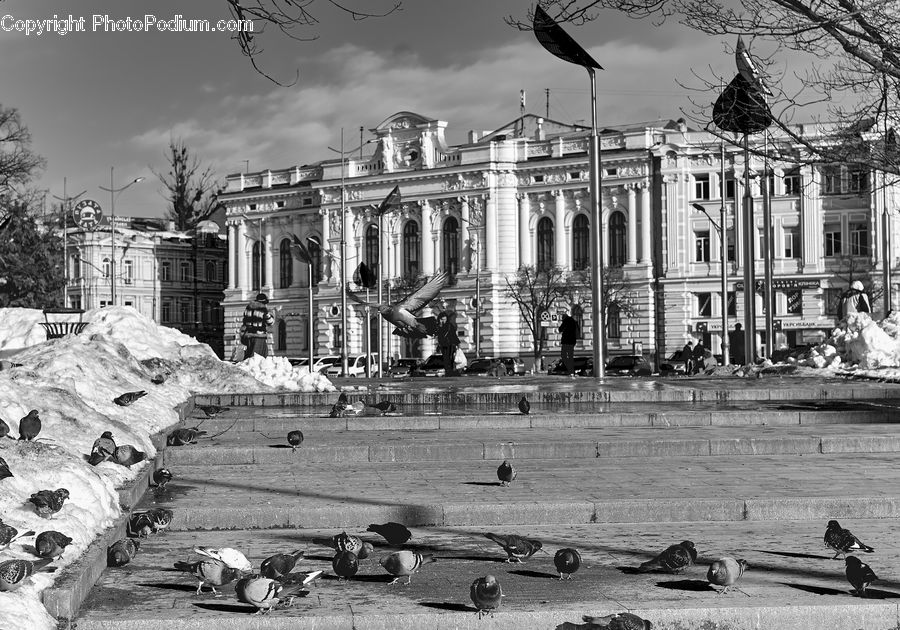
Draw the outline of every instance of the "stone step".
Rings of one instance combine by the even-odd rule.
[[[362,528],[346,528],[377,545],[373,556],[360,562],[360,572],[351,580],[337,580],[331,569],[332,550],[321,542],[341,529],[307,530],[284,529],[216,532],[166,532],[144,541],[137,557],[128,567],[107,570],[90,595],[76,621],[78,630],[292,629],[321,630],[516,629],[582,629],[582,615],[600,615],[630,610],[651,621],[655,630],[682,630],[688,628],[727,628],[731,630],[886,630],[896,628],[900,580],[900,553],[892,521],[851,519],[841,522],[877,551],[864,557],[881,579],[870,586],[868,598],[855,597],[845,576],[845,564],[823,546],[824,519],[807,521],[719,523],[699,522],[500,527],[496,528],[415,528],[407,547],[436,557],[412,577],[410,585],[393,585],[377,559],[394,548]],[[256,565],[271,554],[303,549],[307,553],[296,570],[326,570],[308,595],[266,615],[257,616],[253,607],[236,601],[232,584],[222,587],[222,596],[195,595],[197,580],[173,569],[174,562],[200,559],[191,549],[196,545],[238,548]],[[697,563],[678,575],[635,572],[637,566],[671,544],[692,539],[699,553]],[[488,530],[540,538],[547,553],[539,553],[521,564],[508,564],[501,549],[482,535]],[[724,555],[746,559],[750,566],[735,590],[721,596],[706,582],[708,563]],[[495,615],[479,620],[468,594],[473,579],[488,574],[497,576],[505,596]],[[552,555],[563,546],[579,548],[584,564],[571,580],[558,581]]]

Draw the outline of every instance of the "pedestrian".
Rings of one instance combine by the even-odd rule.
[[[457,332],[457,328],[455,322],[449,315],[447,311],[439,313],[437,320],[436,339],[442,355],[445,372],[446,376],[456,376],[458,373],[455,368],[455,354],[460,342]]]
[[[574,351],[578,335],[578,326],[576,320],[567,313],[563,316],[562,321],[558,329],[561,334],[560,342],[561,348],[561,360],[566,370],[567,374],[574,375]]]
[[[692,360],[693,374],[699,373],[703,370],[706,351],[707,351],[702,341],[698,341],[696,345],[694,346],[692,354]]]
[[[245,342],[246,349],[244,358],[248,359],[257,354],[263,357],[267,356],[267,330],[274,322],[274,318],[267,308],[268,298],[265,293],[259,293],[254,300],[250,301],[244,311],[241,334]]]
[[[691,338],[682,349],[681,358],[684,363],[684,371],[685,375],[691,375],[693,371],[693,341]]]
[[[850,289],[847,291],[842,299],[841,312],[844,318],[854,313],[862,312],[871,313],[868,296],[865,292],[864,287],[861,281],[856,280],[851,283]]]
[[[738,365],[743,365],[745,362],[745,345],[744,334],[741,323],[736,323],[733,331],[729,335],[730,338],[729,343],[731,350],[731,363]]]

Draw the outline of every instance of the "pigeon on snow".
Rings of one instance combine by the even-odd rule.
[[[36,561],[32,561],[21,559],[13,559],[0,562],[0,591],[15,591],[34,573],[44,568],[52,562],[51,558],[46,558]]]
[[[24,417],[19,421],[19,440],[28,441],[34,440],[41,431],[42,425],[38,410],[33,409]]]
[[[66,547],[73,542],[72,538],[60,532],[53,530],[50,530],[39,533],[34,541],[38,557],[55,559],[59,557],[63,554]]]
[[[60,488],[56,490],[41,490],[32,494],[28,500],[33,504],[38,515],[44,518],[51,518],[53,514],[58,512],[62,509],[64,501],[71,495],[68,490],[64,488]]]
[[[114,398],[113,402],[120,406],[129,406],[141,398],[147,395],[146,390],[140,390],[138,391],[126,392]]]
[[[94,441],[88,461],[89,465],[95,465],[113,458],[115,454],[117,446],[112,434],[110,431],[104,431],[99,438]]]

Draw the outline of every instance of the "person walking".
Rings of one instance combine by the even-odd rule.
[[[682,349],[681,358],[684,363],[684,372],[686,376],[692,375],[693,369],[693,341],[691,338]]]
[[[706,349],[701,339],[694,347],[692,353],[692,374],[699,374],[704,368],[704,364]]]
[[[442,354],[443,362],[446,376],[454,376],[458,375],[454,364],[456,351],[460,343],[455,322],[451,319],[447,311],[440,313],[437,319],[436,339]]]
[[[745,347],[744,332],[740,323],[736,323],[734,329],[729,335],[729,343],[731,351],[731,363],[738,365],[743,365],[745,362]]]
[[[563,317],[562,321],[558,329],[561,335],[560,341],[561,351],[561,359],[568,375],[574,375],[574,351],[577,340],[578,326],[576,320],[567,313]]]
[[[241,335],[245,342],[246,349],[244,358],[248,359],[256,353],[263,357],[267,356],[267,328],[274,324],[274,318],[267,308],[268,298],[265,293],[259,293],[254,300],[250,301],[244,311],[241,329]]]

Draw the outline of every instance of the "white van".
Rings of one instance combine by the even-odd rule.
[[[358,354],[360,355],[348,356],[348,371],[347,376],[352,377],[366,377],[366,354]],[[326,368],[324,372],[329,378],[340,377],[342,374],[342,368],[340,356],[338,360]],[[378,359],[378,353],[372,353],[368,355],[370,364],[370,369],[372,374],[377,373]]]

